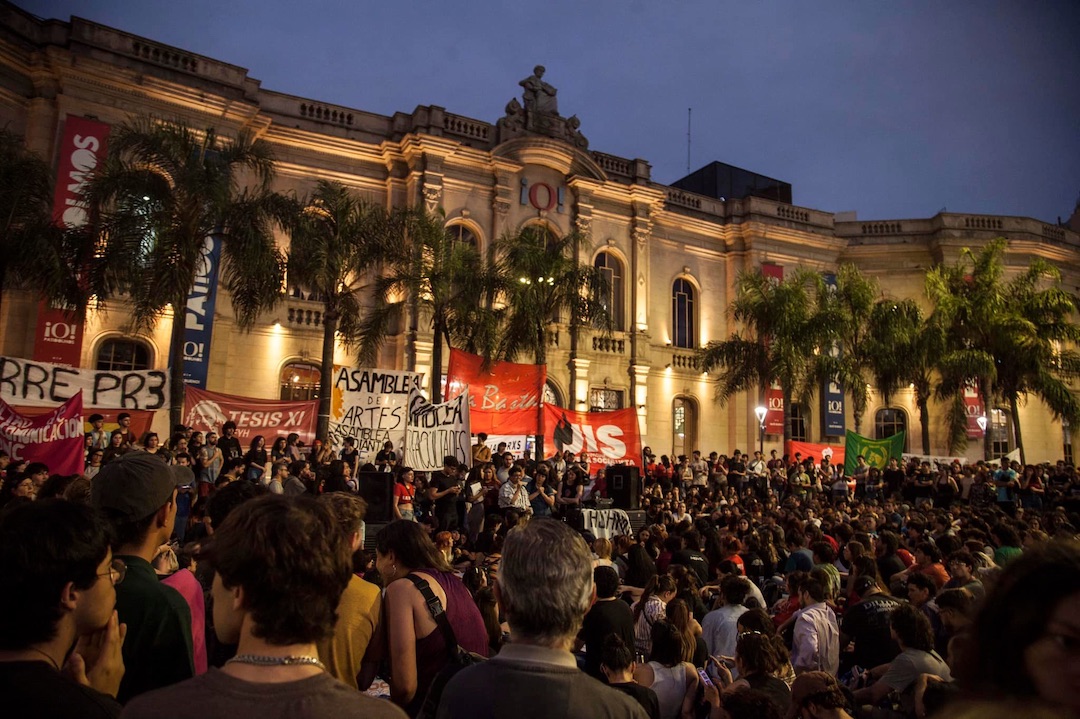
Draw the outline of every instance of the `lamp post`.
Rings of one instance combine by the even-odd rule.
[[[757,417],[759,425],[759,450],[764,457],[764,451],[763,446],[765,431],[765,421],[768,411],[765,406],[758,406],[755,410],[755,416]]]
[[[984,440],[984,459],[989,460],[990,458],[986,448],[987,446],[985,439],[986,430],[988,422],[985,413],[976,418],[977,424],[983,434]]]

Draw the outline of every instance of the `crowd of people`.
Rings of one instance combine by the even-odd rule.
[[[413,471],[389,442],[368,463],[348,439],[337,452],[318,440],[305,447],[298,436],[238,438],[233,422],[205,435],[179,425],[163,444],[153,432],[136,440],[126,423],[108,433],[96,414],[86,438],[86,472],[76,476],[51,475],[47,463],[16,463],[0,452],[0,684],[16,717],[457,717],[786,717],[907,719],[929,716],[1001,716],[1018,710],[1046,717],[1080,716],[1080,479],[1071,463],[1020,466],[1007,460],[943,466],[894,459],[881,471],[859,457],[850,476],[827,459],[732,453],[657,458],[647,446],[641,459],[641,504],[626,534],[594,537],[580,520],[584,507],[608,507],[606,470],[565,452],[538,463],[477,439],[469,464],[448,456],[437,473]],[[371,472],[392,474],[391,519],[368,532],[360,483]]]

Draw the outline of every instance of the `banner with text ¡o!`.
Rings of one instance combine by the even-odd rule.
[[[576,458],[583,453],[588,457],[590,475],[605,466],[615,464],[641,464],[641,444],[637,413],[634,408],[605,412],[576,412],[550,405],[544,405],[544,423],[545,451],[549,453],[571,451]]]
[[[224,423],[231,420],[237,424],[236,436],[244,447],[254,436],[263,435],[269,447],[278,436],[286,437],[291,433],[297,433],[301,442],[309,445],[315,437],[318,407],[318,400],[302,401],[286,401],[253,399],[203,390],[193,386],[185,386],[184,423],[197,431],[205,432],[212,431],[220,435]]]
[[[50,472],[65,475],[82,474],[84,467],[83,397],[81,390],[68,400],[48,413],[33,417],[22,415],[4,401],[0,399],[0,449],[12,457],[12,461],[42,462],[48,466]]]
[[[451,348],[449,365],[446,377],[447,397],[455,397],[467,391],[471,410],[472,431],[476,433],[519,435],[535,435],[541,432],[539,408],[546,379],[546,365],[523,364],[507,362],[493,362],[488,370],[483,370],[483,357]]]
[[[415,372],[334,366],[329,425],[329,440],[336,453],[342,448],[346,438],[353,437],[361,462],[374,461],[375,456],[386,441],[392,442],[395,448],[401,448],[406,437],[408,405],[411,389],[420,387],[421,375]]]
[[[857,455],[863,455],[868,465],[880,469],[886,468],[889,458],[895,458],[901,460],[905,445],[905,432],[901,431],[885,439],[876,440],[861,436],[848,429],[846,433],[845,456],[845,473],[848,477],[853,475],[857,464]]]
[[[472,460],[470,424],[470,410],[466,395],[462,394],[446,403],[433,404],[422,395],[418,387],[414,386],[411,391],[409,400],[407,434],[405,442],[405,465],[415,470],[431,472],[441,470],[445,456],[453,456],[462,464],[469,467],[473,464]]]

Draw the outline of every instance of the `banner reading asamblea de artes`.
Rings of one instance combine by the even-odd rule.
[[[405,464],[417,471],[436,471],[441,469],[445,456],[454,456],[460,463],[472,465],[470,422],[470,412],[467,395],[463,394],[445,403],[433,404],[421,394],[418,386],[413,386],[409,397],[407,434],[405,442]]]
[[[16,406],[50,407],[66,401],[82,391],[86,407],[152,411],[169,408],[169,378],[166,370],[99,370],[66,366],[11,357],[0,356],[0,398]]]
[[[110,130],[110,125],[84,118],[68,115],[65,120],[65,129],[59,148],[59,158],[55,188],[53,213],[54,221],[63,226],[79,227],[87,223],[86,210],[82,203],[82,191],[89,174],[104,159]],[[56,308],[42,300],[38,306],[38,320],[36,325],[33,355],[34,360],[76,367],[80,364],[84,323],[84,317],[74,315],[61,308]]]
[[[419,388],[421,376],[415,372],[341,367],[335,365],[329,424],[329,438],[335,452],[343,448],[345,438],[353,437],[361,461],[372,461],[385,442],[390,441],[399,449],[405,440],[409,397],[413,387]]]
[[[207,391],[188,385],[185,389],[186,425],[203,432],[212,431],[220,435],[224,422],[233,421],[237,427],[236,436],[243,441],[262,434],[270,445],[276,437],[297,433],[302,443],[310,444],[315,437],[318,408],[318,400],[302,401],[285,401],[254,399]]]
[[[17,412],[6,402],[0,399],[0,449],[8,454],[14,461],[42,462],[48,466],[50,472],[64,475],[81,474],[83,470],[83,451],[85,442],[83,428],[83,396],[81,391],[50,412],[34,417],[25,416]]]
[[[488,370],[483,370],[483,357],[452,348],[446,378],[447,396],[452,398],[467,392],[471,415],[472,432],[478,433],[516,435],[535,435],[541,432],[541,417],[539,409],[546,378],[546,366],[505,362],[493,362]]]
[[[212,235],[205,238],[194,286],[188,297],[184,313],[185,330],[184,335],[184,367],[183,372],[185,385],[204,389],[207,381],[216,296],[218,272],[220,263],[221,247],[220,237]]]
[[[615,464],[635,464],[641,466],[641,445],[637,413],[634,408],[605,412],[576,412],[549,405],[544,405],[544,426],[545,448],[553,448],[558,452],[571,451],[576,457],[584,453],[589,461],[590,475],[605,466]]]

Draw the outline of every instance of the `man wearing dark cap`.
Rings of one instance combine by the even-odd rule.
[[[159,581],[151,563],[159,547],[170,539],[175,521],[177,487],[194,482],[190,468],[165,464],[148,452],[134,451],[121,456],[104,466],[94,479],[91,490],[92,503],[108,518],[114,533],[114,554],[127,565],[125,581],[117,587],[116,608],[120,619],[128,628],[123,650],[126,672],[116,697],[123,703],[139,694],[184,680],[194,675],[190,610],[181,594]]]

